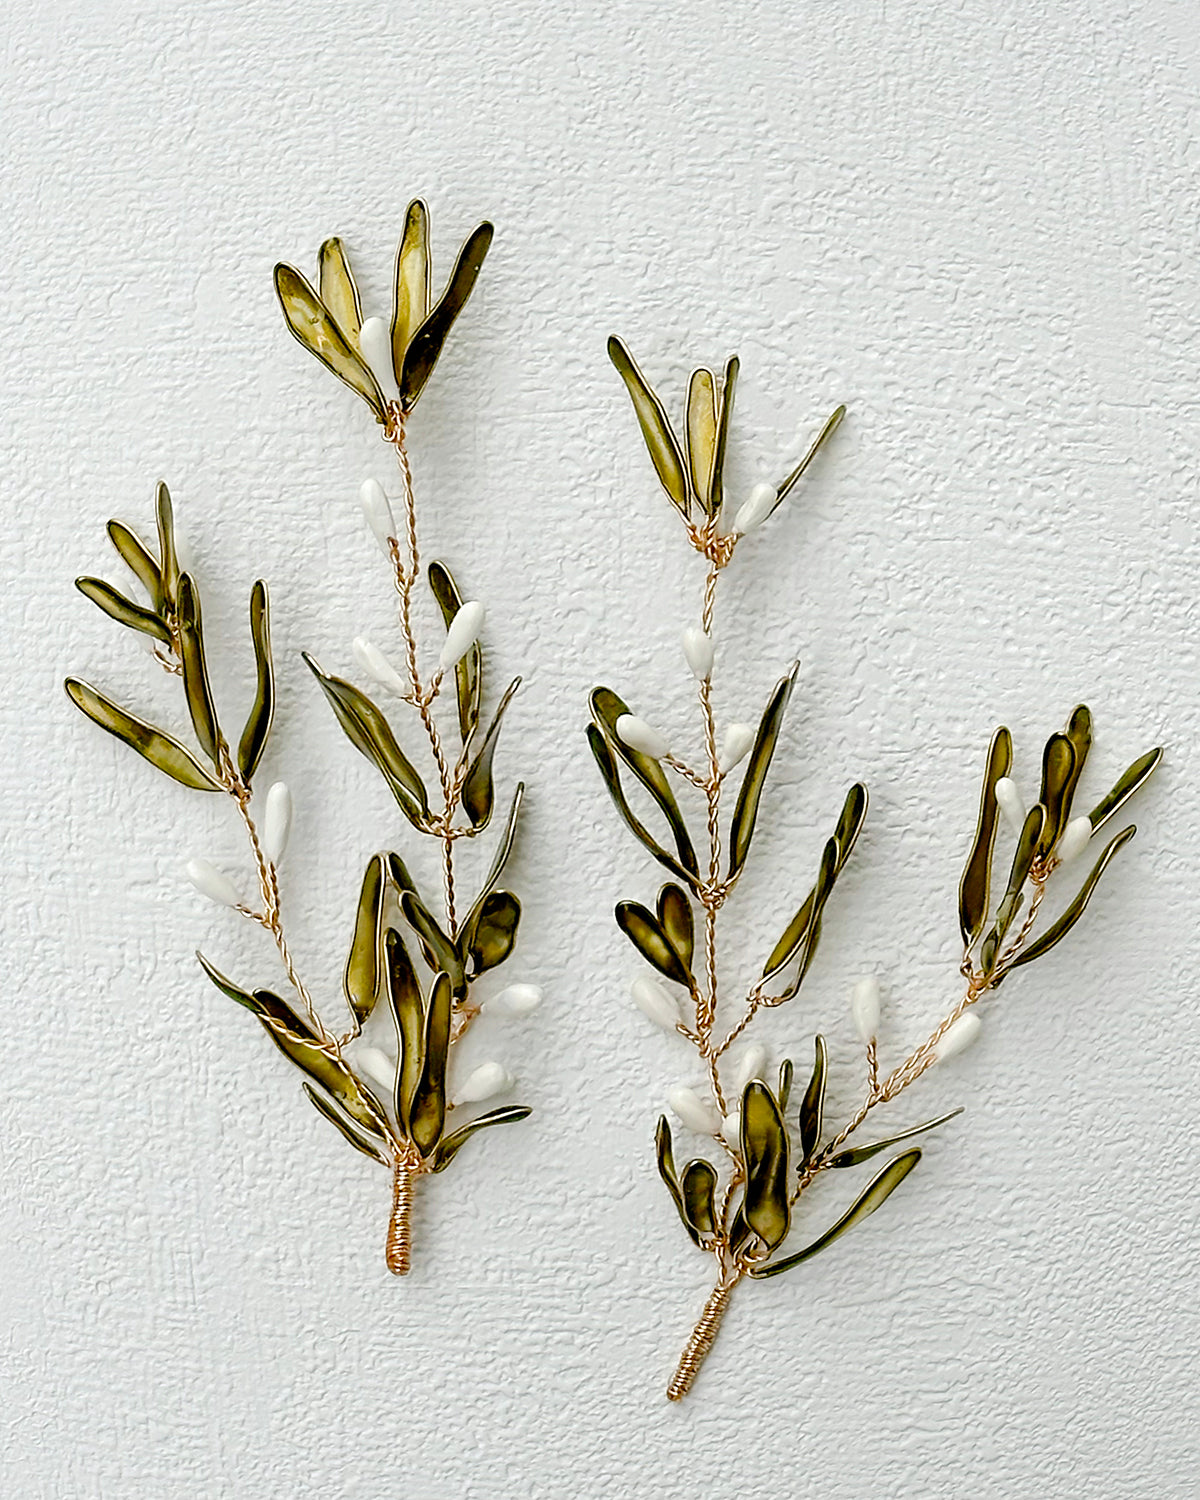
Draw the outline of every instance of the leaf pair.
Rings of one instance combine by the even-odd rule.
[[[686,1165],[682,1174],[677,1173],[674,1161],[671,1128],[666,1116],[661,1116],[656,1133],[656,1156],[659,1173],[671,1196],[686,1230],[696,1245],[703,1247],[705,1238],[715,1233],[716,1227],[714,1200],[717,1175],[710,1162],[701,1158],[694,1159]]]
[[[692,970],[695,936],[693,911],[687,895],[680,886],[668,882],[659,891],[656,914],[638,903],[625,901],[616,906],[616,918],[618,925],[646,960],[666,977],[692,990],[695,984]]]

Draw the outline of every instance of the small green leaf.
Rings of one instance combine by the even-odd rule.
[[[491,1111],[459,1127],[442,1138],[435,1152],[432,1169],[435,1173],[444,1170],[467,1139],[478,1131],[492,1126],[523,1121],[533,1112],[527,1106],[505,1106]]]
[[[702,508],[709,513],[717,430],[716,393],[715,378],[710,370],[702,368],[694,371],[690,377],[687,400],[687,452],[692,491]]]
[[[671,1129],[666,1116],[661,1116],[656,1131],[656,1160],[659,1173],[671,1196],[684,1227],[695,1244],[701,1245],[700,1235],[688,1216],[673,1158]]]
[[[739,361],[735,355],[727,363],[724,374],[714,452],[709,513],[715,515],[721,510],[724,496],[724,467],[730,422],[738,373],[740,366]]]
[[[656,917],[645,907],[635,902],[623,901],[616,906],[615,912],[617,924],[645,959],[662,974],[690,990],[695,984],[690,970],[683,962]]]
[[[827,843],[818,880],[772,952],[763,970],[763,978],[770,978],[785,967],[805,943],[815,915],[818,923],[822,909],[856,842],[866,815],[868,800],[867,788],[856,782],[848,791],[833,836],[833,850]],[[807,946],[809,954],[815,953],[815,941]]]
[[[772,1250],[786,1237],[790,1223],[789,1186],[789,1150],[787,1133],[779,1107],[771,1091],[760,1080],[752,1079],[744,1089],[740,1121],[740,1147],[746,1175],[746,1184],[741,1213],[749,1227]]]
[[[107,522],[107,531],[115,549],[149,595],[152,608],[156,614],[161,613],[165,602],[159,565],[153,555],[132,530],[116,519]]]
[[[77,707],[102,728],[128,744],[158,769],[186,787],[219,792],[223,787],[192,755],[183,745],[160,730],[130,713],[80,679],[70,677],[65,680],[66,691]]]
[[[185,572],[180,575],[178,589],[179,641],[185,695],[197,740],[216,768],[220,768],[227,748],[218,722],[206,665],[199,596],[191,576]]]
[[[468,743],[478,724],[482,687],[482,653],[479,641],[475,641],[455,667],[456,689],[460,734],[464,746]],[[465,601],[445,564],[434,561],[428,567],[428,581],[447,628]]]
[[[819,1146],[822,1130],[827,1071],[827,1051],[824,1038],[818,1034],[815,1038],[815,1057],[813,1070],[800,1108],[799,1123],[803,1162],[808,1163]]]
[[[167,485],[161,481],[156,485],[155,500],[156,521],[161,563],[160,571],[162,591],[166,605],[173,610],[176,605],[180,572],[175,543],[173,506]]]
[[[411,337],[405,350],[399,375],[401,402],[405,412],[410,412],[419,398],[434,368],[450,330],[472,291],[494,235],[494,226],[486,221],[476,227],[463,245],[443,295]]]
[[[429,314],[431,263],[428,236],[428,209],[423,200],[415,199],[407,207],[403,233],[398,249],[395,268],[393,313],[391,329],[394,367],[396,371],[402,370],[406,351],[416,331]]]
[[[446,1107],[445,1084],[452,1009],[451,977],[439,972],[434,981],[425,1018],[422,1070],[412,1101],[409,1124],[409,1137],[422,1156],[428,1156],[440,1140],[444,1125]]]
[[[384,918],[387,875],[385,859],[382,854],[375,854],[367,865],[362,883],[351,944],[343,976],[344,993],[359,1030],[372,1012],[385,985]]]
[[[847,1168],[861,1164],[878,1153],[915,1136],[938,1127],[964,1111],[959,1107],[942,1116],[915,1126],[891,1136],[871,1143],[843,1150],[829,1160],[828,1165],[832,1168]]]
[[[400,935],[394,928],[387,928],[384,939],[385,980],[398,1042],[398,1063],[394,1103],[397,1117],[403,1130],[408,1131],[413,1098],[421,1075],[423,1062],[424,1012],[423,998],[411,959]]]
[[[384,1136],[378,1131],[369,1130],[341,1111],[323,1091],[306,1082],[302,1086],[310,1101],[319,1112],[336,1127],[348,1142],[362,1153],[386,1166],[392,1166],[392,1159],[388,1152]]]
[[[794,1073],[793,1062],[789,1059],[784,1059],[780,1066],[777,1096],[781,1115],[786,1111],[790,1096]]]
[[[414,890],[406,889],[401,891],[400,906],[403,915],[418,937],[426,963],[435,972],[446,972],[450,977],[454,994],[459,997],[465,993],[465,980],[463,962],[456,945],[444,931]]]
[[[132,602],[103,580],[93,577],[83,576],[75,580],[76,588],[94,603],[107,615],[121,624],[169,644],[172,639],[171,632],[163,620],[154,612]]]
[[[742,869],[749,850],[765,781],[776,746],[784,714],[793,690],[798,669],[798,662],[787,675],[780,679],[763,714],[736,805],[730,829],[730,846],[729,879],[735,878]]]
[[[361,299],[342,240],[336,236],[322,242],[318,252],[318,288],[320,300],[353,352],[360,355],[359,335],[362,323]]]
[[[711,1163],[703,1159],[695,1159],[686,1164],[680,1179],[680,1193],[688,1224],[700,1235],[710,1235],[715,1233],[714,1195],[717,1181],[717,1174]]]
[[[1049,855],[1062,832],[1069,813],[1069,797],[1077,777],[1076,750],[1070,738],[1064,734],[1054,734],[1048,740],[1044,750],[1041,787],[1039,801],[1045,809],[1045,823],[1036,852],[1038,859],[1044,859]]]
[[[816,882],[809,897],[776,950],[781,951],[786,943],[790,944],[795,931],[808,916],[801,937],[781,964],[763,977],[772,977],[798,953],[799,962],[795,975],[774,1003],[780,1004],[790,1000],[798,991],[815,957],[820,940],[823,912],[837,878],[839,852],[836,838],[829,838],[824,848]]]
[[[266,746],[273,720],[275,701],[273,666],[270,635],[268,590],[265,581],[259,579],[253,585],[250,598],[250,626],[256,664],[256,695],[239,743],[238,762],[243,781],[250,784]]]
[[[772,511],[784,500],[801,478],[826,442],[837,429],[845,415],[846,407],[840,404],[826,421],[818,435],[801,461],[782,482],[779,486],[776,501]]]
[[[263,989],[249,992],[235,985],[216,969],[198,950],[196,956],[207,976],[222,993],[260,1018],[300,1042],[317,1043],[317,1039],[307,1021],[303,1019],[277,994]]]
[[[1136,825],[1131,825],[1115,836],[1105,848],[1074,899],[1064,912],[1046,931],[1042,936],[1021,951],[1010,967],[1016,968],[1045,954],[1066,936],[1082,915],[1099,880],[1111,859],[1136,834]]]
[[[509,956],[515,943],[521,912],[520,902],[510,891],[491,891],[482,901],[469,926],[464,928],[462,946],[469,955],[472,963],[473,976],[478,976],[502,964]]]
[[[492,763],[503,716],[508,705],[521,683],[518,676],[512,682],[502,697],[480,747],[469,767],[462,788],[461,803],[473,827],[478,830],[486,826],[491,817],[494,803],[494,792]]]
[[[686,892],[678,885],[667,883],[660,890],[657,900],[657,913],[658,921],[668,941],[686,970],[690,971],[694,953],[695,927],[693,910]]]
[[[386,403],[373,374],[352,346],[327,308],[305,278],[293,268],[285,264],[277,264],[274,275],[275,290],[289,329],[295,338],[324,365],[367,403],[381,423],[386,420]]]
[[[506,865],[514,843],[518,817],[526,784],[522,782],[517,784],[505,827],[488,873],[463,925],[464,931],[469,929],[482,903],[496,885]],[[411,881],[407,881],[408,888],[412,888]]]
[[[668,420],[664,407],[645,379],[624,343],[615,335],[609,338],[607,346],[609,357],[626,385],[649,453],[659,479],[668,496],[686,518],[689,510],[689,489],[681,448]]]
[[[621,786],[616,760],[605,736],[595,724],[590,724],[586,731],[589,744],[613,803],[634,835],[661,865],[684,881],[694,884],[698,878],[694,873],[689,873],[677,860],[661,847],[630,809]]]
[[[1012,739],[1008,728],[997,728],[990,745],[983,782],[976,833],[960,883],[959,894],[959,921],[964,944],[969,949],[979,936],[988,915],[990,899],[991,866],[998,821],[998,806],[995,795],[995,782],[1008,775],[1012,762]]]
[[[1158,766],[1164,754],[1162,747],[1157,747],[1135,761],[1122,775],[1111,790],[1092,810],[1089,816],[1094,833],[1133,795]]]

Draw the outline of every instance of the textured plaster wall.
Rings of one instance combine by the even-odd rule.
[[[577,4],[20,4],[6,19],[3,629],[5,1018],[0,1491],[4,1496],[512,1500],[522,1497],[1179,1497],[1196,1495],[1196,1236],[1197,542],[1195,15],[1177,4]],[[387,472],[368,417],[284,334],[269,283],[277,257],[308,264],[326,233],[345,235],[378,308],[405,201],[429,196],[441,266],[478,215],[498,222],[497,246],[413,429],[428,540],[487,604],[494,673],[525,673],[498,767],[531,783],[515,878],[527,915],[511,975],[543,984],[547,1003],[531,1022],[480,1029],[475,1050],[515,1066],[533,1121],[473,1145],[422,1198],[417,1271],[398,1284],[381,1264],[387,1182],[309,1111],[284,1063],[194,967],[197,944],[246,977],[272,975],[268,950],[179,879],[190,853],[245,868],[228,809],[169,786],[69,710],[58,681],[75,668],[146,708],[166,702],[141,652],[72,591],[75,572],[113,570],[101,528],[112,513],[144,526],[156,477],[171,481],[225,651],[218,688],[240,705],[248,689],[243,599],[259,571],[272,580],[283,697],[266,771],[293,784],[299,811],[285,885],[299,963],[332,996],[364,856],[407,835],[381,784],[344,742],[297,659],[302,646],[345,669],[354,633],[388,639],[388,590],[353,500],[361,476]],[[812,485],[741,558],[722,602],[719,712],[750,718],[793,653],[804,663],[728,965],[749,973],[806,887],[844,784],[868,780],[873,811],[802,999],[761,1026],[778,1055],[826,1029],[836,1065],[833,1108],[852,1108],[859,1087],[845,996],[863,971],[885,974],[885,1050],[899,1056],[957,993],[954,893],[990,729],[1010,723],[1029,795],[1043,738],[1082,697],[1098,715],[1093,790],[1160,739],[1170,756],[1077,939],[1006,986],[980,1044],[897,1109],[904,1122],[967,1103],[884,1213],[807,1270],[741,1294],[691,1402],[668,1408],[661,1387],[710,1282],[654,1175],[649,1140],[665,1089],[691,1074],[681,1044],[651,1031],[625,998],[634,965],[610,909],[658,882],[605,803],[580,739],[588,686],[608,679],[685,742],[691,708],[676,632],[696,617],[699,574],[652,479],[603,343],[618,329],[671,392],[694,360],[744,359],[734,487],[781,470],[837,399],[851,413]]]

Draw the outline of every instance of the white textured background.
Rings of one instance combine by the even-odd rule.
[[[1196,17],[1188,4],[634,3],[29,5],[7,19],[3,528],[6,1013],[0,1490],[5,1496],[513,1500],[517,1497],[1179,1497],[1196,1495],[1195,988],[1197,833]],[[242,868],[228,808],[170,786],[71,711],[58,681],[73,668],[148,709],[168,701],[138,648],[72,591],[77,571],[118,573],[101,528],[112,513],[144,527],[156,477],[171,481],[223,648],[223,700],[241,710],[249,683],[243,602],[257,572],[271,579],[283,699],[264,775],[287,775],[300,807],[285,889],[302,968],[332,997],[363,859],[382,843],[413,844],[380,782],[344,741],[295,654],[304,646],[345,670],[353,633],[387,638],[387,583],[353,504],[363,472],[387,473],[368,415],[285,335],[269,283],[277,257],[309,266],[323,235],[344,234],[379,309],[405,202],[429,196],[440,266],[484,213],[500,231],[483,280],[413,425],[427,540],[489,606],[492,674],[526,673],[498,764],[532,783],[515,881],[527,904],[519,956],[506,972],[546,987],[538,1017],[477,1041],[518,1068],[533,1122],[477,1141],[422,1197],[417,1273],[398,1284],[381,1264],[387,1182],[309,1110],[284,1063],[193,966],[198,942],[237,974],[271,982],[270,953],[179,881],[189,852]],[[1042,739],[1082,697],[1098,716],[1090,791],[1161,739],[1170,758],[1136,812],[1142,826],[1071,943],[1006,985],[979,1046],[897,1107],[905,1122],[968,1103],[885,1213],[801,1273],[742,1291],[692,1400],[668,1408],[661,1387],[709,1282],[654,1174],[649,1141],[661,1097],[688,1064],[624,999],[635,962],[610,920],[615,898],[650,896],[657,875],[609,810],[581,741],[587,687],[607,679],[687,744],[689,703],[675,632],[695,617],[699,573],[656,489],[603,341],[618,329],[676,400],[689,363],[741,351],[744,377],[731,465],[737,487],[782,469],[836,399],[851,413],[813,484],[741,556],[724,592],[719,702],[724,717],[750,718],[794,651],[805,666],[733,933],[728,973],[749,974],[808,884],[845,783],[864,776],[873,811],[802,998],[759,1028],[804,1057],[820,1024],[835,1048],[835,1109],[857,1096],[845,996],[862,971],[886,974],[888,1055],[916,1039],[957,994],[954,893],[989,731],[1009,721],[1030,796]],[[813,1223],[845,1201],[834,1183]]]

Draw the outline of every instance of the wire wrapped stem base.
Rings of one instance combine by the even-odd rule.
[[[394,1165],[392,1206],[387,1235],[385,1253],[387,1268],[393,1275],[402,1276],[408,1274],[411,1264],[411,1213],[414,1195],[416,1173],[411,1163],[399,1158]]]
[[[677,1368],[667,1388],[667,1400],[680,1401],[688,1394],[703,1363],[714,1343],[738,1279],[718,1283],[712,1292],[680,1358]]]

